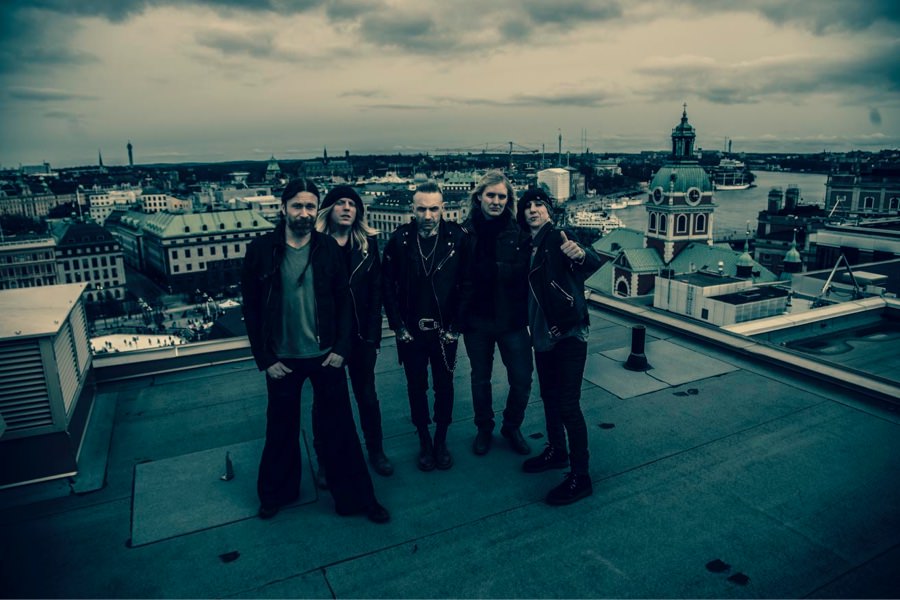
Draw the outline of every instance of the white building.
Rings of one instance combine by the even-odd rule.
[[[163,212],[182,213],[191,211],[192,203],[188,200],[181,199],[164,193],[148,193],[140,195],[139,200],[142,212],[149,214]]]
[[[725,326],[785,313],[790,290],[782,287],[754,285],[753,281],[707,272],[694,272],[671,277],[657,276],[653,296],[653,307],[668,311],[719,326]]]
[[[280,217],[281,211],[281,199],[271,195],[259,195],[236,198],[230,201],[233,206],[229,206],[232,210],[241,209],[248,209],[256,211],[263,215],[266,219],[273,223],[277,223]]]
[[[127,208],[134,205],[141,193],[139,189],[137,190],[106,190],[94,192],[89,192],[87,195],[89,203],[91,220],[102,226],[106,219],[113,210],[117,208]]]
[[[537,173],[537,181],[539,185],[543,184],[548,189],[548,193],[559,202],[563,203],[567,201],[571,195],[570,172],[566,169],[557,167],[542,170]]]

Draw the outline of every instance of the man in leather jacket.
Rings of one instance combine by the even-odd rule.
[[[542,454],[523,462],[523,471],[533,473],[572,465],[563,483],[553,488],[546,496],[547,503],[553,505],[570,504],[592,494],[592,484],[589,472],[589,458],[587,428],[580,405],[581,387],[587,353],[589,319],[583,281],[601,266],[600,258],[591,248],[580,245],[572,234],[554,226],[550,216],[553,201],[540,189],[527,191],[520,200],[517,217],[520,226],[531,234],[533,248],[529,276],[529,320],[541,396],[544,406],[548,443]]]
[[[421,470],[448,469],[454,464],[446,442],[448,428],[451,421],[454,397],[453,378],[458,342],[460,320],[466,309],[469,295],[468,266],[470,252],[468,236],[458,224],[443,220],[443,197],[439,187],[433,180],[419,185],[413,197],[414,220],[397,228],[386,245],[383,258],[383,299],[389,326],[396,334],[398,355],[405,371],[412,419],[420,438],[418,466]],[[433,441],[429,429],[431,421],[427,397],[429,364],[433,381],[435,430]]]
[[[390,519],[388,512],[378,503],[355,428],[343,364],[348,353],[351,311],[349,301],[347,272],[334,239],[313,229],[320,194],[314,183],[304,179],[289,182],[282,195],[282,221],[273,231],[255,239],[248,247],[242,270],[243,313],[253,356],[260,370],[265,371],[268,396],[266,433],[257,482],[261,518],[271,518],[285,505],[294,502],[299,496],[301,471],[300,439],[301,391],[306,378],[311,380],[314,393],[313,402],[323,430],[328,432],[320,457],[330,474],[329,482],[336,510],[341,515],[364,513],[372,521],[382,523]]]

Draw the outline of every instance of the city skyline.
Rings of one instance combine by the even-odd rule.
[[[0,165],[8,167],[45,161],[61,167],[96,163],[99,149],[107,166],[128,164],[126,142],[133,141],[136,163],[311,158],[327,147],[330,155],[504,148],[513,140],[516,149],[556,151],[558,134],[563,136],[563,151],[624,152],[666,148],[684,102],[698,133],[698,147],[722,151],[731,138],[735,152],[798,152],[870,150],[900,147],[900,79],[896,65],[900,11],[892,1],[796,1],[789,4],[767,0],[709,3],[699,0],[567,1],[547,3],[538,0],[448,3],[377,0],[269,0],[179,3],[147,0],[99,1],[31,0],[0,6],[0,73],[4,137]]]

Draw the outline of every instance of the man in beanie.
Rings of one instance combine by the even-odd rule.
[[[389,513],[377,500],[355,428],[343,364],[349,353],[351,310],[347,272],[337,244],[332,237],[314,230],[319,198],[317,186],[307,179],[296,179],[287,185],[282,195],[282,220],[273,231],[257,238],[248,246],[242,270],[243,313],[253,356],[260,370],[266,373],[268,400],[265,442],[260,463],[257,487],[260,502],[259,517],[265,519],[275,516],[281,507],[295,501],[299,496],[302,467],[300,451],[301,388],[308,378],[312,383],[314,412],[325,435],[319,456],[329,473],[329,485],[337,513],[344,515],[363,513],[373,522],[384,523],[390,519]]]
[[[580,245],[572,234],[556,227],[551,220],[552,200],[543,190],[528,190],[520,200],[517,217],[520,227],[531,235],[533,250],[528,278],[530,291],[528,304],[529,322],[542,401],[544,406],[548,443],[541,455],[523,462],[523,470],[532,474],[550,469],[571,467],[563,482],[549,491],[545,501],[552,505],[570,504],[592,494],[592,484],[589,472],[589,458],[587,428],[580,405],[581,387],[586,359],[589,318],[584,292],[584,281],[601,266],[600,258],[591,248]]]
[[[418,466],[423,471],[452,468],[453,460],[447,446],[447,434],[452,415],[454,396],[453,379],[461,318],[467,307],[469,292],[468,278],[470,247],[469,237],[459,224],[443,220],[444,201],[440,187],[432,180],[419,185],[413,197],[414,220],[397,228],[386,245],[383,264],[383,294],[385,310],[390,328],[396,332],[398,356],[404,367],[412,420],[420,439]],[[431,371],[434,394],[433,419],[436,425],[433,440],[428,428],[432,421],[427,398],[429,364]]]
[[[489,451],[495,426],[491,382],[495,346],[499,348],[501,358],[506,369],[509,388],[500,432],[515,452],[525,455],[530,454],[530,448],[520,430],[531,390],[532,352],[527,326],[527,276],[530,253],[529,235],[518,227],[515,220],[516,204],[515,192],[504,174],[499,171],[489,171],[482,178],[470,196],[471,212],[463,226],[475,239],[472,264],[473,300],[463,328],[463,336],[471,367],[471,384],[476,434],[473,446],[474,454],[483,455]]]
[[[351,186],[339,185],[330,190],[322,201],[316,219],[316,230],[332,236],[338,244],[349,275],[350,297],[352,308],[350,352],[346,362],[371,466],[381,476],[390,476],[394,469],[384,452],[380,407],[376,391],[374,370],[382,336],[381,291],[381,263],[375,230],[366,223],[364,203]],[[319,453],[321,433],[315,412],[313,418],[314,446]],[[320,465],[317,477],[319,486],[327,485],[327,476]]]

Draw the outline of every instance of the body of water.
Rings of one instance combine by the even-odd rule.
[[[756,231],[758,213],[767,209],[768,192],[773,187],[781,187],[783,192],[790,184],[799,187],[802,203],[824,206],[826,175],[818,174],[759,171],[754,173],[756,177],[756,186],[745,190],[728,190],[715,192],[715,201],[716,205],[714,223],[716,237],[720,237],[728,232],[733,232],[742,237],[750,221],[750,231]],[[641,205],[613,211],[629,228],[644,231],[647,219],[645,205]]]

